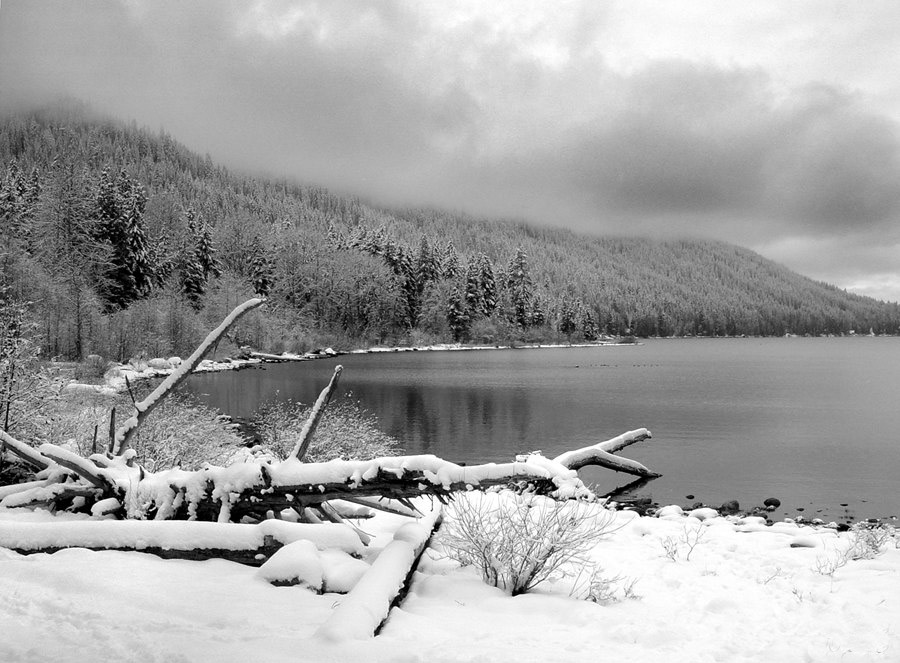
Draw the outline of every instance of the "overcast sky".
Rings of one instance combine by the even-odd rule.
[[[300,2],[0,0],[0,99],[6,102],[45,100],[62,94],[83,98],[96,109],[155,129],[162,127],[190,147],[234,168],[295,178],[391,205],[426,205],[565,226],[592,233],[711,237],[747,246],[808,276],[883,299],[900,300],[900,5],[896,0],[833,1],[626,0],[409,2],[330,0]]]

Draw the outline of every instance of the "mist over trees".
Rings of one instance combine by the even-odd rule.
[[[720,242],[593,237],[506,221],[488,221],[436,210],[385,210],[314,187],[235,174],[186,149],[168,135],[100,118],[72,104],[0,118],[0,305],[24,307],[43,356],[79,359],[92,352],[120,360],[142,351],[155,355],[182,353],[195,345],[208,327],[239,302],[257,293],[269,297],[270,304],[239,325],[228,340],[270,351],[301,351],[326,345],[341,347],[445,341],[492,343],[595,340],[603,336],[846,334],[850,332],[898,333],[900,308],[804,278],[750,251]]]

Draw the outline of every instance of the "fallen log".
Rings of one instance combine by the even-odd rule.
[[[58,522],[0,522],[0,546],[22,554],[51,553],[70,548],[83,548],[96,551],[132,551],[152,554],[167,559],[201,560],[218,558],[258,567],[280,547],[299,540],[310,540],[320,550],[337,549],[355,556],[362,555],[362,543],[349,526],[332,524],[310,525],[271,520],[258,524],[224,524],[204,522],[138,521],[91,520]]]
[[[642,477],[654,478],[662,475],[653,472],[639,462],[614,455],[614,451],[618,451],[627,446],[652,437],[650,431],[645,428],[640,428],[595,445],[567,452],[558,456],[554,460],[572,469],[576,470],[588,465],[596,465]]]
[[[509,485],[562,499],[594,497],[593,492],[584,485],[573,468],[596,463],[642,476],[658,476],[641,465],[612,455],[602,448],[628,444],[651,437],[647,429],[637,429],[612,440],[551,459],[532,453],[513,463],[462,466],[430,455],[387,457],[363,461],[336,460],[323,463],[303,463],[294,458],[280,462],[250,462],[224,467],[209,466],[194,473],[176,469],[151,474],[127,465],[127,457],[107,462],[100,457],[91,457],[94,464],[50,445],[40,447],[80,474],[84,481],[37,488],[3,498],[0,505],[23,507],[39,505],[92,512],[94,503],[114,498],[121,506],[114,514],[121,518],[193,520],[231,522],[263,520],[288,508],[310,516],[324,503],[335,499],[386,498],[403,503],[412,497],[431,496],[445,502],[455,492]],[[41,459],[55,462],[34,449]]]
[[[380,553],[370,568],[334,610],[326,622],[315,632],[318,638],[332,642],[366,639],[376,634],[386,620],[390,610],[408,582],[419,559],[440,522],[440,509],[417,523],[408,523],[400,527],[394,535],[393,539]]]

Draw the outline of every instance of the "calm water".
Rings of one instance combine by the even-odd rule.
[[[641,345],[559,349],[373,354],[268,366],[263,369],[192,376],[187,388],[234,417],[245,417],[269,398],[289,398],[311,403],[328,380],[335,364],[343,363],[342,391],[350,391],[410,453],[432,453],[453,460],[474,463],[510,460],[516,453],[539,449],[549,456],[604,440],[636,427],[648,427],[655,437],[621,451],[664,475],[634,493],[663,503],[703,501],[715,505],[734,498],[747,508],[773,495],[784,503],[776,516],[799,514],[838,520],[900,515],[900,338],[866,338],[650,340]],[[630,481],[631,476],[587,468],[581,475],[604,493]]]

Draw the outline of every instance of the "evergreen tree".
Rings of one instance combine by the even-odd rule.
[[[274,264],[262,246],[260,239],[257,237],[251,245],[250,252],[250,276],[254,291],[258,295],[265,297],[269,296],[272,289],[274,278]]]
[[[444,279],[451,280],[455,280],[459,275],[459,257],[452,240],[448,240],[443,252],[441,263],[441,274]]]
[[[185,251],[182,263],[182,290],[194,308],[199,308],[201,297],[205,293],[207,284],[210,278],[221,276],[220,264],[216,258],[209,225],[197,217],[193,209],[189,208],[185,213],[185,220],[188,231],[188,237],[194,239],[193,246]]]
[[[468,339],[471,322],[471,319],[468,313],[463,294],[457,284],[450,294],[447,307],[447,321],[453,336],[454,341],[459,342]]]
[[[561,302],[558,326],[558,331],[569,338],[579,327],[582,317],[581,305],[580,301],[571,298],[567,295]]]
[[[477,257],[471,256],[467,262],[465,273],[465,306],[470,317],[474,317],[482,315],[484,297],[481,284],[479,263]]]
[[[123,169],[115,179],[111,177],[108,170],[103,169],[97,189],[96,204],[97,223],[95,233],[97,239],[111,247],[110,263],[106,273],[106,284],[102,295],[108,309],[126,308],[130,303],[147,295],[151,290],[155,276],[149,246],[142,222],[147,199],[144,187],[137,181],[130,178]]]
[[[489,258],[486,254],[482,253],[479,259],[478,265],[479,269],[479,283],[481,291],[481,314],[487,317],[491,315],[497,306],[497,287],[491,262]]]
[[[532,324],[533,302],[534,297],[533,286],[529,271],[527,254],[519,247],[516,254],[509,264],[507,271],[507,285],[513,309],[510,313],[510,321],[525,329]]]

